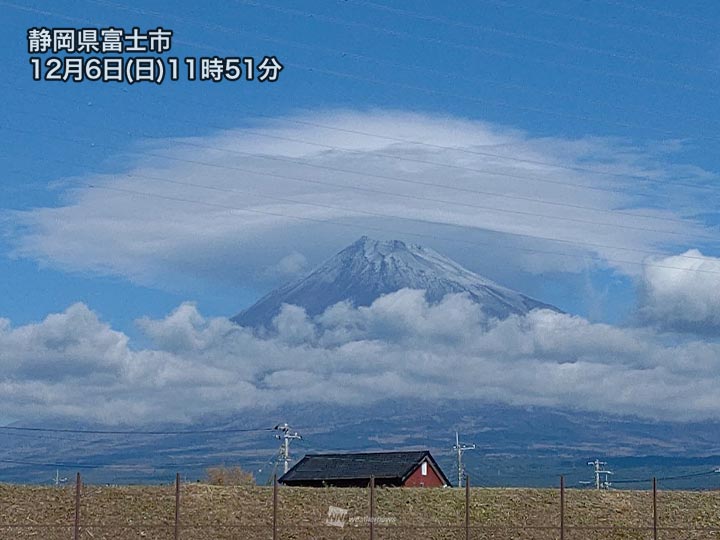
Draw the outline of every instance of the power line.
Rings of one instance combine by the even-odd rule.
[[[677,20],[687,21],[706,26],[710,28],[706,19],[678,13],[649,7],[636,2],[630,3],[614,0],[602,0],[607,4],[616,6],[633,11],[641,11]],[[720,29],[719,27],[712,27],[712,30],[716,31]]]
[[[676,231],[563,216],[543,214],[524,210],[501,208],[497,207],[382,190],[345,184],[336,183],[244,168],[144,152],[128,150],[132,153],[204,166],[220,168],[303,183],[319,185],[367,193],[380,194],[399,198],[422,201],[483,210],[490,212],[537,217],[547,219],[604,226],[627,230],[632,230],[687,237],[688,233]],[[269,160],[282,161],[366,177],[432,187],[448,190],[530,202],[558,207],[563,207],[593,211],[601,213],[625,215],[643,219],[652,219],[687,225],[697,225],[680,219],[661,216],[649,216],[621,210],[599,209],[582,205],[542,200],[528,197],[453,186],[357,171],[311,163],[303,160],[258,154],[182,141],[175,141],[180,144]],[[297,204],[350,211],[383,217],[389,217],[384,214],[280,197],[234,188],[224,188],[212,185],[200,184],[135,173],[125,173],[124,176],[150,179],[162,182],[216,191],[247,194],[262,198]],[[40,134],[44,137],[81,143],[91,142],[46,134]],[[694,238],[716,241],[717,236],[694,234]],[[46,160],[64,164],[74,164],[67,161],[53,158]],[[108,145],[91,143],[97,146],[113,149]],[[14,128],[7,128],[23,133],[31,132]],[[408,219],[400,216],[391,216],[400,219]],[[655,251],[649,251],[650,254],[661,254]],[[616,247],[624,251],[630,248]],[[702,256],[696,259],[705,260]],[[165,139],[148,137],[160,140]]]
[[[657,478],[657,480],[666,481],[682,479],[711,475],[720,473],[720,469],[713,469],[713,470],[700,473],[695,473],[680,475],[664,477]]]
[[[257,468],[257,474],[263,473],[264,469],[269,466],[273,464],[273,469],[271,473],[269,473],[266,479],[265,485],[272,485],[272,480],[275,474],[280,457],[279,454],[279,450],[277,450],[265,463],[264,462],[258,470]]]
[[[338,184],[261,171],[239,167],[170,156],[136,150],[125,150],[130,153],[225,170],[230,170],[306,183],[318,184],[364,192],[377,193],[402,198],[419,200],[474,208],[492,212],[537,217],[548,219],[614,227],[621,229],[685,236],[679,232],[575,218],[542,214],[535,212],[500,208],[386,191],[348,185]],[[367,215],[413,221],[417,219],[357,209],[297,200],[231,188],[225,188],[127,172],[126,176],[151,179],[159,181],[210,190],[250,194],[257,197],[302,205],[326,208]],[[368,178],[374,178],[444,188],[450,190],[502,197],[504,195],[477,190],[424,182],[309,163],[299,160],[277,156],[267,156],[227,149],[225,151],[265,159],[284,161],[337,172],[342,172]],[[670,254],[654,250],[599,244],[502,231],[506,234],[526,238],[539,239],[588,247],[645,253],[651,255],[669,256]],[[115,149],[111,146],[73,138],[42,133],[38,136],[83,144],[88,143],[102,148]],[[677,255],[679,257],[706,260],[705,256]],[[36,134],[25,130],[15,128],[5,128],[19,133]],[[526,200],[530,198],[507,195],[506,198]],[[205,145],[188,143],[188,145],[216,149]],[[87,187],[102,187],[97,185],[78,184]],[[708,239],[716,240],[715,236],[703,236]],[[61,163],[70,163],[63,160],[51,159]],[[562,202],[556,206],[565,206]]]
[[[484,0],[487,2],[504,7],[508,7],[519,10],[554,18],[558,17],[598,26],[602,26],[615,29],[628,30],[635,34],[639,33],[665,40],[672,40],[685,42],[707,46],[715,46],[715,43],[697,40],[692,37],[658,32],[651,30],[646,27],[642,27],[618,23],[611,23],[599,20],[599,19],[561,12],[535,8],[524,4],[516,4],[499,0]]]
[[[720,473],[720,469],[713,469],[713,470],[695,473],[691,473],[680,475],[661,477],[656,477],[656,481],[669,481],[676,480],[693,478],[712,475]],[[641,479],[634,479],[614,480],[613,484],[628,484],[647,483],[652,481],[652,478],[645,478]]]
[[[282,119],[285,121],[393,141],[476,155],[491,157],[514,163],[524,163],[577,172],[657,183],[663,182],[659,177],[601,171],[590,168],[570,166],[538,160],[525,159],[488,152],[476,151],[460,147],[443,146],[381,135],[298,120]],[[527,181],[571,187],[577,189],[617,193],[618,189],[586,185],[512,173],[490,169],[482,169],[460,165],[419,159],[373,151],[373,155],[413,163],[418,163]],[[659,216],[651,216],[618,210],[611,210],[559,202],[495,192],[479,191],[458,188],[441,184],[393,178],[398,181],[438,187],[449,190],[462,191],[513,199],[527,200],[539,203],[602,212],[623,214],[648,219],[666,221],[683,222],[677,219]],[[242,128],[243,133],[271,139],[302,143],[307,145],[361,155],[368,154],[364,151],[298,138],[272,134],[250,129]],[[256,157],[271,160],[282,160],[317,168],[319,165],[285,157],[263,155],[231,149],[179,140],[175,143],[224,152]],[[686,183],[673,181],[670,185],[710,191],[714,191],[714,187],[695,183]],[[64,118],[32,112],[35,116],[63,123],[68,123]],[[158,118],[167,121],[165,117],[134,109],[129,110],[144,117]],[[172,122],[194,125],[193,121],[180,119],[171,119]],[[165,138],[141,134],[148,139],[166,140]],[[207,126],[222,130],[228,128],[208,123]],[[258,114],[260,117],[277,120],[275,116]],[[53,98],[52,94],[30,91],[34,93]],[[109,128],[107,131],[125,134],[125,132]],[[341,169],[340,172],[354,172]],[[22,114],[23,111],[13,111]]]
[[[434,38],[415,36],[411,33],[399,31],[373,25],[349,21],[325,15],[283,7],[257,3],[246,0],[236,0],[236,2],[250,6],[268,9],[293,15],[301,15],[311,19],[315,19],[353,27],[360,27],[391,35],[438,44],[444,44],[451,47],[469,50],[473,50],[486,54],[516,59],[527,60],[532,62],[573,69],[580,72],[591,73],[642,82],[653,85],[660,84],[684,90],[700,91],[714,95],[720,95],[720,92],[704,88],[694,87],[690,85],[655,79],[647,77],[631,76],[624,73],[610,72],[589,68],[582,66],[544,59],[532,58],[502,51],[465,44],[450,42]],[[15,4],[2,0],[0,4],[16,9],[44,14],[74,21],[95,23],[86,19],[71,17],[59,13]],[[134,8],[111,2],[104,2],[97,0],[85,0],[95,4],[118,9],[133,10]],[[162,14],[165,18],[169,17],[179,20],[186,20],[192,22],[192,19]],[[313,67],[301,66],[295,66],[313,71]],[[185,42],[188,46],[194,44]],[[182,43],[177,39],[175,43]]]
[[[602,247],[614,249],[618,249],[631,250],[626,248],[621,248],[613,246],[594,246],[597,247]],[[567,241],[559,240],[555,239],[541,238],[542,239],[561,242],[565,242]],[[169,156],[157,156],[155,157],[160,157],[164,159],[174,159]],[[504,211],[501,209],[490,208],[487,210],[494,211]],[[360,174],[354,171],[344,171],[354,174]],[[653,252],[651,253],[666,255],[665,253]],[[674,233],[671,231],[663,231],[667,233],[672,234]],[[388,216],[384,215],[381,217],[398,217],[396,216]],[[216,166],[213,164],[203,164],[210,166]],[[552,219],[554,217],[548,216],[544,216]],[[311,166],[313,164],[302,163]],[[450,205],[450,200],[446,202]],[[538,214],[534,214],[532,215],[542,216]],[[507,234],[513,234],[512,232]],[[661,231],[655,231],[658,232],[663,232]],[[402,196],[401,194],[397,196]],[[346,208],[342,210],[347,210]],[[403,219],[402,217],[398,219]],[[702,258],[697,258],[701,259],[705,260]]]
[[[487,103],[504,108],[516,109],[531,112],[566,117],[587,122],[593,122],[608,125],[614,125],[626,128],[634,128],[655,131],[667,136],[676,136],[671,132],[666,130],[645,125],[631,124],[624,122],[616,122],[584,116],[574,115],[559,111],[518,106],[507,102],[489,100],[481,98],[408,85],[402,85],[408,88],[428,93],[443,95],[475,102]],[[245,33],[259,37],[259,39],[289,43],[297,46],[322,50],[329,49],[285,40],[279,40],[252,33],[241,29],[237,30],[213,24],[209,25],[184,17],[170,16],[172,18],[200,25],[207,28],[218,29],[230,32],[234,34],[238,32]],[[355,77],[350,74],[327,70],[322,70],[313,66],[286,63],[286,65],[313,72],[320,72],[331,76],[351,78],[373,83],[395,86],[399,84],[383,80]],[[88,20],[65,16],[61,14],[20,6],[6,2],[0,0],[0,5],[5,5],[19,9],[33,11],[74,21],[88,22]],[[90,2],[105,6],[137,13],[152,14],[156,12],[134,8],[115,3],[102,2],[97,0],[85,0]],[[176,43],[181,43],[193,47],[219,51],[219,48],[202,44],[186,42],[175,40]],[[720,139],[716,137],[702,136],[695,139],[716,141]],[[428,69],[419,67],[415,70],[427,73]],[[376,63],[384,63],[369,57],[363,57]],[[684,115],[675,118],[687,120],[688,116]],[[407,68],[407,64],[397,66]],[[364,56],[352,53],[358,57]],[[565,97],[572,96],[565,93]],[[509,55],[514,58],[518,55]],[[349,53],[341,53],[345,56]],[[166,14],[161,14],[166,18]],[[555,92],[551,94],[561,94]]]
[[[40,432],[36,433],[29,433],[15,432],[6,430],[4,434],[5,436],[9,437],[32,438],[36,439],[41,438],[45,440],[54,440],[74,442],[78,442],[78,439],[73,437],[51,436]],[[4,429],[1,425],[0,429]]]
[[[124,193],[165,200],[213,207],[242,212],[251,213],[311,222],[329,224],[366,230],[397,233],[411,236],[458,242],[471,245],[496,246],[496,243],[471,241],[393,230],[365,225],[361,226],[332,220],[320,219],[225,205],[210,202],[171,197],[145,192],[96,184],[76,183],[76,186]],[[619,250],[667,257],[671,256],[706,261],[707,257],[690,255],[673,255],[668,253],[638,248],[631,248],[598,244],[497,230],[498,234],[531,239],[537,239],[576,246]],[[568,253],[515,246],[505,246],[506,248],[518,251],[556,255],[573,258],[581,258],[603,262],[611,262],[684,271],[690,271],[713,274],[720,274],[720,272],[699,268],[685,268],[648,262],[642,262],[588,255],[582,257]],[[301,205],[322,207],[354,213],[418,223],[432,223],[437,225],[458,226],[450,223],[440,223],[419,219],[380,213],[288,199],[253,193],[257,197],[286,201]],[[238,191],[209,186],[197,185],[156,177],[149,176],[145,178],[190,185],[205,189],[225,191]],[[138,174],[129,175],[140,178],[146,177]],[[206,165],[226,168],[228,167],[212,164]]]
[[[497,247],[497,243],[472,241],[456,238],[441,237],[426,234],[395,230],[366,225],[356,225],[333,220],[291,215],[254,209],[235,207],[216,203],[164,196],[140,191],[87,184],[83,185],[87,187],[178,202],[201,205],[235,211],[266,215],[316,223],[329,224],[363,230],[370,230],[416,237],[461,243],[468,245]],[[685,268],[646,262],[641,262],[589,255],[579,256],[564,252],[521,247],[508,245],[503,247],[511,250],[562,256],[572,258],[643,266],[720,275],[718,271],[699,268]],[[422,220],[396,217],[400,219],[426,223]],[[501,234],[524,236],[517,233],[504,233],[500,231],[495,231]],[[569,242],[571,241],[551,240],[557,242]]]
[[[612,57],[617,59],[628,60],[635,62],[648,62],[672,67],[677,69],[713,73],[719,73],[717,69],[689,66],[676,62],[663,61],[614,50],[607,50],[550,39],[532,36],[518,32],[506,30],[489,25],[474,24],[458,21],[401,8],[394,7],[364,0],[335,0],[342,5],[354,4],[411,18],[467,29],[498,34],[503,36],[536,43]]]
[[[454,225],[447,223],[436,223],[421,219],[324,204],[296,200],[251,192],[246,192],[232,188],[223,188],[131,173],[126,176],[151,179],[176,184],[216,191],[246,193],[262,198],[301,205],[339,210],[353,214],[365,215],[418,223],[432,223],[444,225]],[[218,207],[231,210],[314,222],[338,224],[342,223],[332,220],[324,220],[247,208],[242,208],[201,201],[178,198],[104,185],[91,184],[77,182],[76,186],[140,195],[174,201]],[[616,246],[519,233],[507,231],[498,230],[494,232],[510,236],[522,238],[540,240],[588,248],[617,250],[666,257],[672,256],[681,258],[707,261],[707,257],[684,254],[676,255],[654,250]],[[628,261],[599,257],[590,256],[589,259],[671,269],[715,273],[720,273],[711,270],[682,268],[646,262]],[[168,158],[186,162],[215,167],[237,169],[230,167],[176,158]],[[506,246],[512,249],[533,252],[553,254],[549,251],[511,246]],[[275,174],[240,170],[244,172],[251,172],[259,175],[281,177]],[[401,234],[411,234],[423,237],[429,236],[404,232]],[[554,253],[570,257],[575,256],[565,253]],[[358,228],[373,229],[366,226],[353,226]],[[486,242],[480,245],[495,245]],[[465,244],[469,241],[459,240]],[[479,244],[476,242],[468,242],[472,244]],[[156,157],[165,157],[158,154]],[[529,214],[537,217],[537,214]],[[383,231],[387,229],[378,229]]]
[[[370,61],[374,64],[415,71],[424,75],[433,74],[447,77],[448,73],[432,68],[405,63],[394,63],[378,58],[354,52],[326,47],[266,35],[240,28],[230,27],[202,21],[192,18],[179,16],[128,6],[114,2],[108,2],[100,0],[85,0],[91,3],[133,13],[164,17],[182,21],[207,29],[224,32],[234,35],[240,34],[247,35],[266,41],[289,45],[310,50],[328,52],[332,54],[339,54],[343,57],[350,57]],[[471,78],[453,72],[452,80],[480,81],[486,84],[491,84],[511,88],[520,88],[538,94],[538,89],[485,78]],[[690,115],[669,115],[665,114],[664,117],[686,120],[693,119],[699,122],[704,122],[707,118]],[[627,109],[618,108],[615,103],[610,103],[595,99],[585,99],[588,103],[608,106],[615,110],[622,111]],[[540,94],[570,98],[576,98],[577,94],[552,91],[541,91]],[[176,41],[190,46],[218,50],[218,48],[202,44]],[[643,112],[657,117],[657,111],[644,110]]]
[[[299,68],[327,75],[398,88],[405,90],[412,90],[422,92],[427,94],[453,98],[475,103],[487,104],[502,108],[552,116],[561,118],[620,127],[653,131],[670,137],[675,136],[673,132],[664,129],[651,127],[644,124],[638,124],[627,122],[618,122],[594,118],[586,115],[579,115],[560,111],[528,106],[517,105],[509,102],[466,95],[459,93],[427,88],[409,84],[383,79],[365,77],[306,65],[286,63],[285,65]],[[699,136],[696,140],[707,140],[717,142],[720,138],[711,136]]]
[[[490,26],[476,25],[471,25],[458,21],[450,21],[439,17],[427,16],[418,13],[373,3],[358,0],[354,3],[378,9],[414,16],[418,18],[429,18],[435,22],[470,27],[530,41],[566,47],[593,53],[638,61],[652,62],[671,66],[681,69],[693,69],[717,74],[718,70],[698,67],[693,68],[681,63],[655,60],[651,58],[634,56],[618,51],[611,51],[540,38],[516,32],[507,31]],[[443,43],[457,47],[467,47],[467,45],[445,41],[440,39],[419,37],[405,32],[401,33],[387,28],[350,21],[322,14],[244,0],[234,0],[238,3],[294,15],[302,15],[311,19],[317,19],[353,27],[365,28],[370,30],[402,35],[406,37]],[[115,2],[99,0],[85,0],[88,2],[107,7],[139,13],[149,13],[166,16],[166,14],[144,10]],[[554,62],[538,59],[529,59],[533,61],[543,62],[577,69],[586,70],[582,65]],[[188,17],[172,16],[176,19],[209,26],[216,29],[224,27],[220,25],[204,23]],[[489,54],[497,54],[501,56],[520,57],[496,50],[474,47],[480,51]],[[625,76],[624,74],[610,73],[595,70],[602,74],[608,74],[616,76]],[[343,0],[340,4],[346,4],[347,0]],[[659,81],[669,84],[674,84],[666,81]]]
[[[165,467],[148,464],[144,465],[96,464],[70,463],[50,462],[43,462],[8,459],[0,459],[0,463],[15,465],[58,468],[69,469],[110,469],[133,470],[153,468],[161,469],[166,468],[174,468],[176,465]]]
[[[151,431],[135,430],[111,430],[89,429],[56,428],[44,427],[0,426],[0,430],[27,432],[68,433],[77,434],[110,435],[177,435],[210,434],[245,433],[255,432],[272,431],[273,428],[231,428],[209,429],[183,430],[155,430]]]
[[[450,150],[471,155],[477,155],[503,159],[511,162],[524,163],[549,167],[560,170],[564,170],[589,173],[595,175],[625,179],[658,182],[657,177],[627,173],[621,173],[599,170],[593,168],[565,165],[546,161],[522,158],[459,147],[443,145],[373,133],[365,131],[338,127],[311,121],[288,118],[283,118],[284,122],[323,128],[328,130],[361,135],[389,141],[397,142],[445,150]],[[561,185],[567,185],[582,189],[594,189],[615,192],[611,189],[592,187],[569,183],[563,183],[555,182]],[[673,182],[673,185],[702,189],[713,189],[712,187],[695,184],[681,184]],[[255,116],[277,120],[277,117],[253,113]]]
[[[457,43],[431,37],[419,36],[403,31],[391,29],[377,25],[348,21],[337,17],[291,8],[257,2],[253,0],[234,0],[239,4],[266,9],[290,15],[298,15],[314,20],[323,21],[350,27],[361,28],[402,38],[442,45],[463,50],[471,50],[485,54],[497,55],[560,67],[573,69],[581,72],[606,75],[649,84],[673,87],[684,90],[700,91],[712,95],[720,95],[720,92],[707,88],[694,87],[689,85],[646,77],[628,75],[624,73],[603,71],[574,64],[570,64],[553,60],[534,58],[524,56],[481,47],[464,43]]]
[[[8,459],[0,458],[0,464],[58,468],[65,469],[106,469],[129,470],[143,470],[148,469],[171,470],[182,468],[192,468],[207,467],[215,464],[210,462],[180,463],[157,463],[148,462],[144,464],[93,463],[52,462],[15,459]],[[258,461],[254,461],[251,463],[258,463]],[[237,460],[241,461],[250,462],[243,460]]]
[[[288,122],[317,127],[340,132],[351,133],[391,141],[500,159],[512,163],[524,163],[562,170],[587,173],[594,175],[637,180],[659,184],[664,181],[655,176],[611,172],[576,166],[571,166],[539,160],[534,160],[458,147],[446,146],[386,136],[358,130],[353,130],[306,121],[291,119],[282,119]],[[373,151],[374,155],[396,160],[424,164],[521,180],[570,187],[581,190],[601,191],[616,194],[623,193],[616,188],[578,184],[533,176],[529,176],[488,169],[482,169],[454,164],[423,160]],[[587,210],[625,214],[647,219],[670,221],[682,221],[677,219],[658,216],[650,216],[623,211],[600,209],[592,207],[517,196],[494,192],[474,191],[479,194],[533,201],[538,203],[572,207]],[[300,143],[321,148],[331,149],[365,156],[366,151],[350,149],[334,145],[262,132],[250,129],[242,128],[243,133],[278,140]],[[269,160],[281,160],[316,168],[328,168],[305,160],[276,156],[263,155],[179,140],[175,143],[224,152],[256,157]],[[701,184],[672,181],[664,184],[714,192],[715,187]],[[423,182],[390,177],[398,181],[443,188],[449,190],[474,192],[473,191],[435,183]],[[64,118],[43,114],[39,114],[33,111],[34,116],[67,123]],[[130,111],[148,117],[152,117],[168,121],[165,117],[132,109]],[[194,125],[192,121],[180,119],[170,119],[175,122]],[[211,124],[205,125],[224,131],[228,127]],[[279,118],[268,115],[254,114],[256,116],[275,120]],[[167,140],[162,137],[156,137],[142,134],[142,136],[150,139]],[[125,134],[122,130],[107,128],[107,131]],[[33,92],[43,96],[54,97],[51,93]],[[334,168],[330,170],[342,172],[355,172]],[[29,134],[36,134],[25,130]]]
[[[688,233],[674,231],[662,230],[605,222],[601,222],[561,216],[553,216],[531,212],[486,206],[405,194],[401,194],[368,188],[362,188],[313,180],[309,180],[272,173],[264,173],[253,170],[246,170],[248,173],[271,177],[349,189],[356,191],[430,202],[477,209],[498,213],[505,213],[595,225],[612,227],[624,230],[632,230],[687,237]],[[229,193],[236,193],[250,195],[265,199],[292,203],[300,205],[339,210],[379,217],[388,217],[396,219],[415,219],[352,208],[342,207],[275,196],[234,188],[223,188],[211,185],[205,185],[153,176],[128,173],[124,176],[150,179],[172,184]],[[589,244],[585,243],[582,245],[591,245],[598,247],[635,251],[640,248],[629,248]],[[696,238],[717,241],[717,237],[708,235],[692,235]],[[562,242],[566,241],[549,237],[531,236],[534,238]],[[706,257],[684,255],[680,257],[693,258],[706,261]],[[648,254],[661,254],[663,253],[648,250]],[[508,232],[511,235],[517,234]]]
[[[150,176],[127,174],[131,177],[146,178],[186,186],[231,193],[241,193],[281,202],[288,202],[300,205],[339,210],[376,217],[413,221],[416,222],[421,220],[395,215],[337,206],[296,200],[283,197],[278,197],[230,188],[222,188],[191,183]],[[669,255],[662,252],[637,248],[627,248],[619,246],[612,246],[583,242],[583,243],[555,238],[509,232],[503,233],[513,236],[521,236],[527,238],[539,239],[563,243],[569,243],[598,248],[615,249],[636,252],[642,252],[653,255]],[[552,219],[553,217],[527,212],[497,209],[490,207],[472,206],[490,211],[527,215]],[[557,219],[600,225],[612,225],[602,223],[558,217]],[[680,257],[705,261],[707,257],[688,255],[676,255]],[[635,229],[660,233],[664,231],[617,226],[626,229]],[[378,192],[388,195],[394,195],[388,192]],[[288,177],[277,175],[272,175],[283,178]],[[411,196],[402,196],[408,198]]]

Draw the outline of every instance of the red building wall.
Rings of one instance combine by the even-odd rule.
[[[422,466],[419,466],[407,479],[403,485],[405,487],[442,487],[444,483],[440,476],[435,471],[431,464],[428,461],[427,466],[427,476],[422,476]]]

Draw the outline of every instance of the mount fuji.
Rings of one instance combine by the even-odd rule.
[[[284,303],[303,307],[309,316],[316,316],[338,302],[348,301],[355,306],[368,306],[379,297],[405,288],[424,290],[428,302],[436,303],[450,293],[463,293],[480,305],[483,312],[489,317],[502,319],[512,315],[523,315],[535,309],[547,309],[560,312],[557,308],[502,286],[461,266],[452,260],[431,249],[397,240],[383,241],[363,237],[335,255],[305,277],[274,290],[232,319],[236,323],[248,327],[269,327]]]
[[[467,454],[466,466],[478,486],[553,486],[562,473],[569,485],[576,485],[588,478],[587,461],[601,456],[622,470],[623,478],[647,478],[659,474],[680,480],[668,484],[668,488],[717,489],[717,475],[705,475],[709,468],[720,465],[720,422],[675,423],[547,406],[524,406],[463,399],[449,393],[445,397],[416,399],[386,395],[379,402],[366,404],[340,403],[330,406],[326,401],[290,402],[244,408],[234,412],[201,413],[189,424],[168,424],[160,422],[146,426],[147,434],[136,433],[133,437],[115,436],[112,430],[134,429],[132,425],[107,425],[78,422],[71,427],[86,430],[111,430],[107,435],[27,438],[29,434],[3,432],[3,454],[0,460],[0,481],[47,483],[56,469],[74,473],[79,462],[89,483],[139,483],[171,481],[179,469],[188,479],[204,478],[206,466],[235,463],[256,474],[261,482],[270,477],[272,457],[278,454],[272,426],[286,421],[303,432],[302,446],[292,451],[299,453],[376,451],[424,448],[432,451],[445,471],[453,471],[455,453],[451,450],[455,429],[461,426],[463,437],[480,451]],[[233,319],[241,325],[258,329],[268,328],[284,303],[302,306],[313,317],[341,300],[358,306],[369,305],[380,296],[406,288],[425,291],[428,302],[439,302],[447,293],[464,293],[491,316],[500,318],[524,314],[534,309],[559,309],[492,282],[430,249],[398,241],[378,241],[363,237],[325,262],[306,277],[275,290]],[[37,426],[57,424],[64,419],[37,419]],[[155,436],[167,430],[168,436]]]

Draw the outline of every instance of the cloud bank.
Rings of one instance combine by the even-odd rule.
[[[428,305],[421,291],[401,290],[360,309],[339,303],[311,321],[300,307],[286,306],[276,319],[273,334],[261,337],[222,318],[204,318],[192,304],[183,304],[162,320],[142,319],[138,324],[153,346],[135,350],[126,335],[112,329],[84,304],[77,304],[36,324],[15,327],[7,320],[0,320],[0,405],[8,417],[26,420],[50,415],[112,423],[124,422],[187,421],[205,413],[231,412],[249,408],[297,403],[340,404],[366,404],[386,398],[421,399],[463,398],[516,405],[536,405],[681,421],[720,418],[720,344],[689,340],[679,343],[666,343],[650,329],[622,329],[604,324],[593,324],[580,317],[540,310],[501,321],[485,319],[476,305],[462,295],[450,295],[437,305]]]
[[[109,157],[119,172],[61,180],[64,197],[58,206],[13,213],[10,217],[15,256],[32,259],[58,269],[120,276],[145,285],[164,286],[174,278],[229,283],[260,283],[259,290],[317,262],[331,250],[345,246],[362,234],[419,242],[435,248],[483,274],[502,261],[510,272],[517,268],[536,273],[557,271],[580,272],[594,265],[637,276],[643,261],[653,252],[678,252],[700,243],[708,228],[698,216],[716,209],[714,197],[700,197],[686,184],[710,182],[713,176],[699,168],[678,164],[672,155],[678,145],[663,143],[642,146],[618,139],[534,137],[524,132],[482,122],[434,115],[380,110],[360,112],[343,110],[300,114],[205,137],[148,141],[124,154]],[[469,257],[468,249],[483,255]]]
[[[703,255],[699,250],[693,249],[682,255],[650,260],[652,264],[644,266],[640,313],[645,320],[657,324],[666,329],[719,335],[720,327],[720,259]]]

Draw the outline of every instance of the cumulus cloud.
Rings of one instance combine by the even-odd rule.
[[[307,269],[308,262],[305,256],[295,251],[283,257],[274,265],[267,270],[267,275],[271,277],[276,277],[285,278],[294,277],[300,274]]]
[[[707,230],[702,221],[692,219],[713,207],[713,202],[693,196],[688,181],[707,182],[712,175],[700,169],[675,163],[666,144],[638,146],[618,139],[540,137],[484,122],[433,115],[380,110],[360,112],[343,110],[300,114],[201,138],[171,139],[138,145],[142,154],[112,155],[119,173],[67,179],[68,190],[59,205],[10,214],[15,256],[33,259],[58,269],[124,276],[137,283],[166,286],[176,279],[253,284],[263,289],[311,265],[365,233],[425,243],[483,274],[502,264],[504,272],[519,268],[533,272],[564,271],[579,272],[594,264],[636,275],[649,252],[690,245]],[[475,243],[482,256],[467,254]],[[258,273],[257,268],[274,268],[272,272]],[[672,183],[677,177],[684,180],[682,187]],[[673,208],[658,202],[673,200]]]
[[[720,344],[704,341],[665,342],[650,329],[626,329],[591,323],[583,318],[542,310],[500,321],[485,318],[476,305],[462,295],[450,295],[436,305],[427,304],[421,291],[404,290],[382,297],[367,308],[338,304],[312,320],[297,306],[285,306],[270,333],[262,337],[225,319],[203,317],[192,304],[183,304],[165,318],[137,322],[152,346],[136,350],[124,334],[113,330],[84,305],[78,304],[41,322],[15,328],[7,321],[0,323],[0,405],[8,417],[23,419],[56,416],[111,422],[189,421],[202,414],[228,412],[257,407],[303,403],[365,404],[389,398],[414,400],[456,398],[520,405],[549,406],[672,420],[720,419],[719,368]]]
[[[657,323],[665,328],[683,331],[685,330],[716,334],[720,329],[720,259],[704,255],[698,250],[692,249],[680,256],[653,259],[644,268],[642,279],[641,314],[648,321]]]

